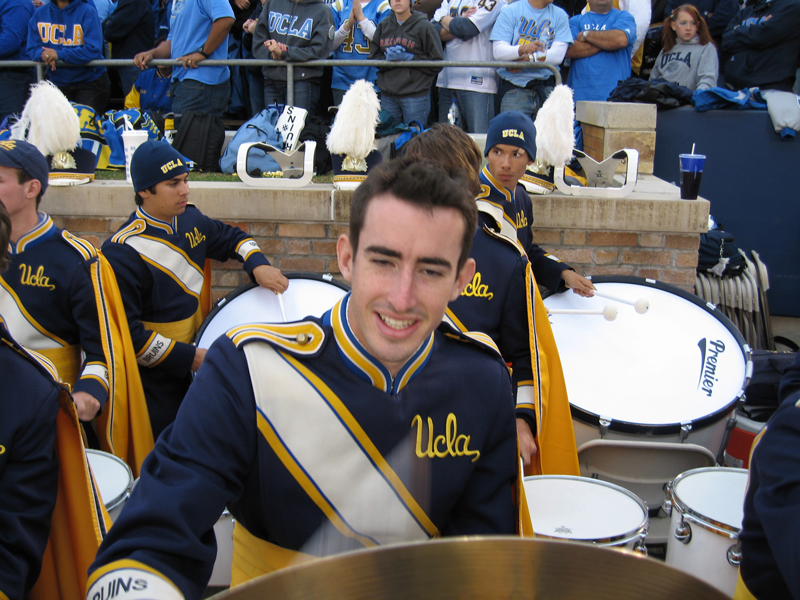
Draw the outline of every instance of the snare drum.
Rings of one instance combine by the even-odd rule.
[[[112,454],[92,449],[87,449],[86,454],[103,503],[113,523],[121,511],[130,496],[134,480],[131,470],[125,462]]]
[[[195,338],[196,347],[209,348],[213,341],[231,328],[247,323],[256,322],[280,323],[284,321],[278,296],[272,292],[253,283],[238,288],[219,301],[203,322]],[[289,288],[281,295],[286,316],[286,321],[295,321],[310,316],[320,317],[350,290],[348,286],[336,280],[330,274],[322,275],[310,273],[284,273],[289,280]]]
[[[524,478],[524,487],[535,537],[560,539],[604,546],[624,547],[644,552],[644,544],[649,522],[647,507],[635,494],[617,485],[594,479],[572,476],[543,475]]]
[[[735,326],[715,307],[680,289],[654,280],[631,277],[594,277],[593,282],[599,291],[634,303],[641,298],[649,300],[650,308],[646,314],[638,314],[634,307],[597,296],[587,299],[572,293],[551,295],[544,299],[546,309],[601,310],[610,303],[618,307],[618,317],[612,322],[596,315],[551,314],[550,319],[561,359],[572,411],[577,446],[598,438],[634,441],[689,442],[705,447],[718,457],[725,435],[726,420],[741,396],[752,368],[749,349]]]
[[[705,581],[731,596],[734,592],[741,555],[738,537],[741,528],[747,481],[747,470],[727,467],[712,467],[691,470],[679,475],[669,486],[669,499],[671,503],[670,535],[667,542],[666,563]]]

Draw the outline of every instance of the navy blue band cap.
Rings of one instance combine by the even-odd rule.
[[[35,146],[23,140],[18,140],[11,139],[0,141],[0,166],[22,170],[32,178],[40,182],[43,194],[48,187],[49,175],[49,169],[47,160]]]
[[[518,147],[526,151],[531,161],[536,161],[536,129],[530,117],[519,111],[506,111],[499,114],[490,121],[486,137],[484,156],[487,156],[492,147],[502,144]]]
[[[167,142],[150,140],[141,144],[136,150],[131,160],[130,172],[135,192],[143,191],[161,182],[189,172],[189,168],[184,157]]]

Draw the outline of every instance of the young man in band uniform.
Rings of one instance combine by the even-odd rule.
[[[441,321],[447,305],[473,276],[474,262],[467,257],[478,218],[472,194],[464,179],[454,179],[438,167],[395,160],[375,167],[353,195],[350,233],[336,243],[341,272],[353,290],[323,316],[294,323],[242,325],[214,342],[175,422],[161,438],[145,464],[145,472],[92,567],[87,598],[99,597],[121,578],[141,581],[150,594],[166,600],[200,597],[215,560],[213,526],[225,505],[235,518],[233,585],[297,561],[347,550],[445,535],[514,534],[518,523],[512,492],[518,469],[513,402],[508,371],[494,347],[476,343]]]

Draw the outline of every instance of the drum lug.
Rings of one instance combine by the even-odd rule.
[[[661,507],[667,517],[671,517],[673,508],[673,506],[672,502],[670,498],[666,498],[663,502]]]
[[[682,423],[680,429],[681,429],[680,434],[680,442],[683,443],[686,439],[690,433],[692,429],[692,425],[689,421],[689,423]]]
[[[739,567],[741,561],[742,555],[741,550],[741,546],[739,542],[729,547],[727,554],[727,559],[730,565],[734,567]]]
[[[612,421],[612,419],[608,417],[602,417],[602,415],[599,419],[599,428],[600,438],[603,439],[607,433]]]
[[[644,542],[644,539],[640,538],[635,542],[633,547],[633,551],[637,553],[641,554],[648,557],[648,550]]]
[[[692,530],[690,524],[682,520],[676,528],[674,535],[675,539],[679,541],[684,544],[688,544],[691,540],[692,536]]]

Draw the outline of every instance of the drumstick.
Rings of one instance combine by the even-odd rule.
[[[645,298],[640,298],[635,301],[631,301],[595,290],[593,295],[598,296],[618,302],[634,306],[637,313],[644,314],[648,312],[650,306],[649,301]]]
[[[606,320],[611,321],[616,319],[618,312],[616,306],[612,305],[606,305],[602,310],[556,309],[546,308],[548,314],[588,315],[603,315]]]
[[[276,294],[278,299],[280,310],[283,321],[283,322],[287,322],[288,320],[286,316],[285,308],[283,300],[282,293],[278,293]]]

